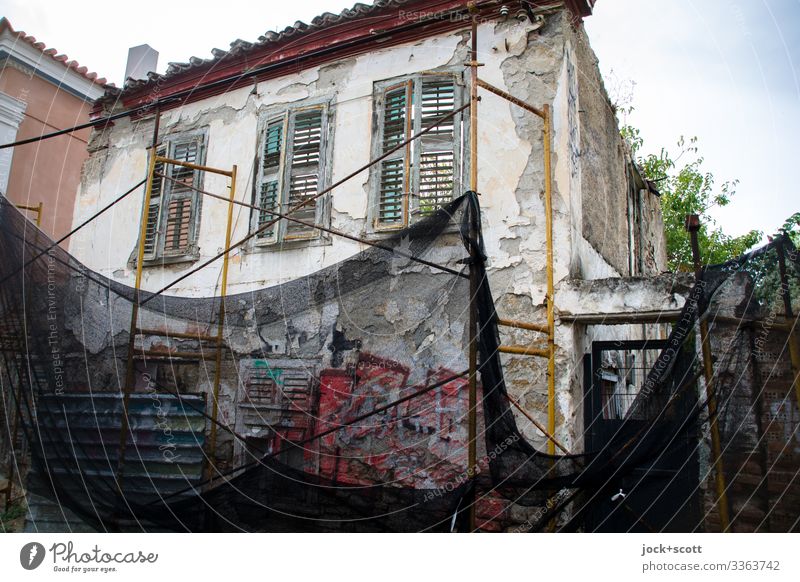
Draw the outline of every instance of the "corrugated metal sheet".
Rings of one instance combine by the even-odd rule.
[[[58,481],[59,489],[81,498],[89,497],[100,499],[115,486],[123,409],[121,394],[88,394],[48,395],[40,398],[37,404],[39,442],[31,449],[46,465],[46,472]],[[201,395],[182,395],[180,400],[171,394],[131,394],[129,406],[130,433],[125,456],[125,467],[122,483],[126,499],[149,500],[156,496],[166,496],[202,480],[205,456],[203,450],[206,420],[201,411],[205,412],[205,398]],[[46,477],[34,464],[34,473],[29,480],[32,490],[47,495]]]

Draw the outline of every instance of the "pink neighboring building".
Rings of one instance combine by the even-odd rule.
[[[16,31],[4,16],[0,21],[0,144],[22,140],[88,122],[92,103],[105,92],[106,80],[51,48],[22,31]],[[88,154],[86,147],[90,129],[26,145],[0,150],[0,192],[16,204],[35,207],[42,203],[41,228],[53,238],[61,237],[70,230],[82,165]],[[36,212],[27,211],[32,220],[36,220]]]

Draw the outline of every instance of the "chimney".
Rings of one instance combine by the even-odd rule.
[[[125,82],[129,77],[138,80],[147,78],[147,73],[151,71],[155,72],[157,66],[159,53],[147,44],[141,45],[129,48],[125,74]]]

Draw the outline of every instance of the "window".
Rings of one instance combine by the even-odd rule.
[[[404,227],[417,218],[430,214],[453,199],[461,191],[461,175],[463,168],[460,155],[464,138],[466,117],[459,113],[423,136],[392,153],[374,168],[372,175],[372,200],[370,206],[370,221],[375,230],[389,230]],[[392,150],[413,135],[431,126],[437,119],[461,106],[465,97],[460,75],[451,73],[426,73],[377,85],[374,95],[377,125],[372,156],[378,157]]]
[[[260,134],[258,177],[254,194],[254,204],[263,210],[253,210],[251,227],[254,232],[276,218],[271,212],[283,213],[318,194],[328,183],[327,145],[330,141],[329,135],[328,107],[323,104],[292,109],[265,117]],[[319,238],[320,231],[310,226],[283,219],[255,235],[256,244],[310,240]],[[311,225],[325,225],[328,217],[326,196],[312,201],[301,209],[291,213],[292,217]]]
[[[170,164],[156,163],[148,212],[144,247],[146,261],[167,262],[198,259],[199,253],[197,244],[200,222],[201,194],[194,189],[202,189],[202,177],[200,171]],[[156,155],[203,166],[205,154],[205,132],[170,137],[157,148]]]

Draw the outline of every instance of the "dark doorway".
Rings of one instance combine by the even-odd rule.
[[[698,523],[699,507],[698,482],[697,435],[685,432],[671,441],[665,452],[652,461],[610,481],[602,489],[592,492],[585,509],[584,528],[591,532],[689,532]],[[585,356],[585,390],[584,409],[586,450],[595,451],[606,448],[623,423],[629,408],[637,395],[666,340],[618,340],[592,343],[592,352]],[[670,415],[687,415],[695,404],[696,396],[693,387],[683,387],[673,405]],[[672,376],[677,380],[668,389],[675,393],[690,367],[692,354],[680,355]],[[643,427],[655,420],[646,418],[627,422],[641,423]]]

